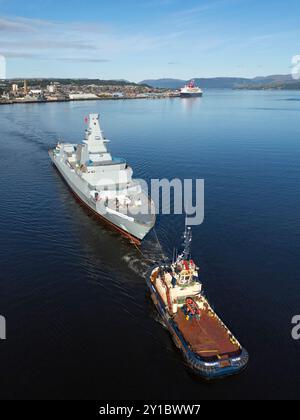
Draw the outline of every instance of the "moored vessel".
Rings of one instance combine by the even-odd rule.
[[[107,148],[109,141],[104,136],[100,127],[99,114],[90,114],[86,121],[88,125],[83,143],[79,144],[59,142],[55,148],[49,151],[49,155],[53,163],[76,197],[103,222],[116,230],[136,244],[140,242],[154,226],[156,217],[154,204],[147,192],[143,191],[141,183],[133,179],[133,170],[124,159],[112,157]]]
[[[186,86],[180,89],[180,96],[183,98],[197,97],[201,97],[203,96],[203,92],[202,89],[201,89],[195,85],[195,81],[193,80],[191,80]]]
[[[191,228],[186,228],[183,252],[170,264],[165,264],[154,268],[147,279],[152,299],[165,325],[170,332],[176,346],[180,349],[187,364],[196,374],[205,379],[212,379],[236,374],[245,368],[248,362],[248,354],[238,341],[217,315],[206,298],[198,274],[199,269],[191,257],[190,249],[192,238]]]

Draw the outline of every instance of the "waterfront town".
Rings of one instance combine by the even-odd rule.
[[[133,83],[125,81],[105,81],[96,79],[94,80],[82,80],[60,79],[56,80],[46,79],[29,79],[25,80],[4,80],[0,81],[0,104],[20,104],[24,103],[53,102],[79,101],[86,100],[115,99],[155,99],[179,96],[179,92],[175,90],[161,89],[151,87],[147,85]]]

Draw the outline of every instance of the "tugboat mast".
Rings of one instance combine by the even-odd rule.
[[[191,227],[187,226],[187,223],[185,226],[185,231],[183,235],[184,240],[182,246],[183,246],[183,250],[181,254],[174,260],[178,262],[185,260],[189,260],[191,258],[191,254],[192,236],[192,231]]]
[[[190,259],[191,253],[192,236],[192,232],[191,227],[187,226],[185,228],[184,237],[184,241],[183,243],[184,247],[182,255],[183,259],[186,260]]]

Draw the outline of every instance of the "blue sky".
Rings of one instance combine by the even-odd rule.
[[[289,74],[292,56],[300,53],[300,0],[294,0],[100,0],[0,0],[0,53],[7,59],[7,77],[81,77],[140,81],[147,78],[170,77],[188,79],[193,77],[238,76],[249,77],[272,74]]]

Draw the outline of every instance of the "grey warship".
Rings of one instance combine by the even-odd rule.
[[[100,125],[100,119],[99,114],[90,114],[87,120],[88,126],[85,133],[85,138],[82,144],[63,143],[59,142],[54,149],[49,150],[49,155],[53,163],[76,197],[103,222],[116,230],[135,244],[140,244],[149,231],[154,227],[156,218],[154,204],[147,192],[143,190],[141,183],[133,178],[133,170],[124,159],[114,158],[109,152],[107,146],[109,142],[103,135]]]

